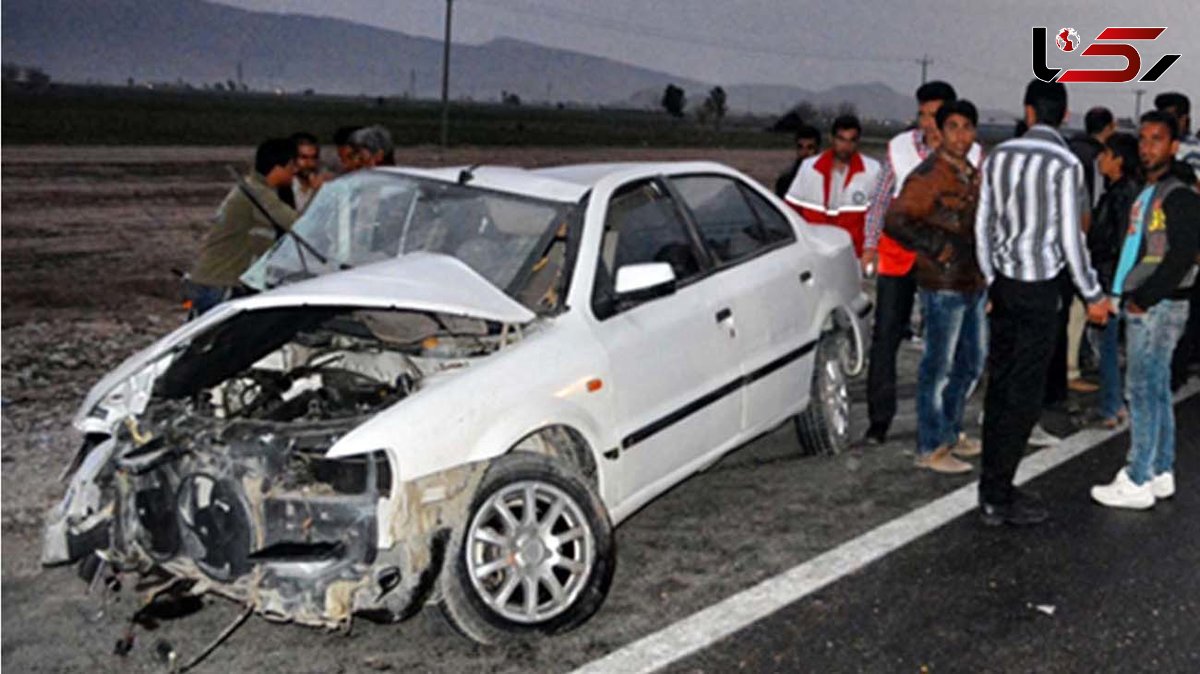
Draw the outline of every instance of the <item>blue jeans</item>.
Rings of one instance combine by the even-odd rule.
[[[1176,433],[1170,384],[1170,356],[1185,327],[1189,307],[1186,301],[1163,300],[1142,314],[1125,314],[1127,349],[1127,385],[1130,397],[1131,429],[1131,446],[1127,459],[1129,477],[1137,484],[1144,484],[1156,475],[1173,471]]]
[[[920,289],[920,298],[924,319],[924,353],[920,364],[917,398],[918,432],[918,455],[928,454],[943,446],[955,444],[962,429],[962,422],[966,399],[982,374],[986,352],[985,291],[965,292]]]
[[[187,280],[184,287],[184,295],[186,299],[191,301],[191,309],[189,313],[189,319],[200,316],[215,306],[229,299],[230,293],[230,288],[202,285]]]
[[[1100,416],[1105,419],[1115,418],[1124,405],[1124,393],[1119,364],[1119,341],[1120,319],[1111,315],[1104,327],[1095,330],[1099,335],[1100,407]]]

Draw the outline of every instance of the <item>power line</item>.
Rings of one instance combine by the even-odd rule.
[[[449,139],[449,100],[448,96],[451,40],[452,0],[446,0],[445,31],[443,57],[442,90],[441,139],[441,145],[443,149],[448,147]]]
[[[933,60],[928,57],[928,54],[924,54],[922,58],[915,61],[921,66],[921,83],[924,84],[927,82],[927,67],[933,63]]]

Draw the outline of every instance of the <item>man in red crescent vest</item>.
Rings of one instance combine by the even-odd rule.
[[[834,120],[831,131],[832,147],[819,155],[804,160],[784,199],[810,224],[838,226],[849,233],[858,256],[863,253],[864,227],[869,195],[879,175],[880,167],[878,162],[857,152],[862,129],[858,119],[852,115],[841,115]]]
[[[936,121],[937,112],[943,104],[957,100],[956,91],[944,81],[931,81],[917,89],[918,113],[917,128],[901,132],[888,143],[887,156],[868,199],[870,206],[865,216],[862,261],[865,273],[869,276],[876,272],[876,306],[868,373],[868,406],[869,428],[865,439],[868,444],[883,444],[896,411],[896,352],[909,329],[917,285],[913,269],[916,255],[883,233],[884,217],[893,199],[899,194],[908,175],[935,150],[940,142]],[[982,161],[982,148],[975,142],[966,157],[977,169]]]

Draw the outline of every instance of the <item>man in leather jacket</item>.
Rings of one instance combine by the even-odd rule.
[[[976,137],[977,110],[969,101],[961,100],[944,104],[936,115],[942,141],[940,148],[913,171],[885,217],[885,233],[907,248],[917,253],[917,281],[925,319],[925,350],[919,369],[917,402],[918,422],[917,466],[943,473],[969,472],[972,465],[956,457],[979,455],[979,444],[963,440],[962,423],[965,400],[982,373],[986,348],[985,311],[986,283],[976,260],[974,225],[980,186],[979,174],[966,157]]]

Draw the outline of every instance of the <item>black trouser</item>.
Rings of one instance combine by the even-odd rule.
[[[1060,303],[1058,313],[1058,320],[1054,351],[1049,364],[1044,395],[1044,405],[1048,407],[1064,404],[1068,397],[1068,359],[1069,345],[1068,328],[1072,303],[1075,299],[1075,289],[1069,273],[1065,269],[1057,278]]]
[[[917,286],[914,269],[904,276],[879,275],[876,280],[876,309],[869,358],[868,383],[868,414],[872,432],[886,433],[896,413],[896,356],[900,344],[910,329],[911,315]]]
[[[1176,388],[1187,382],[1189,366],[1200,359],[1200,281],[1196,282],[1191,291],[1189,298],[1189,312],[1187,324],[1173,355],[1171,371],[1172,388]]]
[[[979,490],[981,500],[993,504],[1009,503],[1013,492],[1012,481],[1029,439],[1030,434],[1041,413],[1043,400],[1036,392],[1044,391],[1048,365],[1055,348],[1058,323],[1058,306],[1061,300],[1059,279],[1037,282],[1020,282],[997,275],[989,293],[991,303],[988,366],[989,376],[985,399],[982,466]]]

